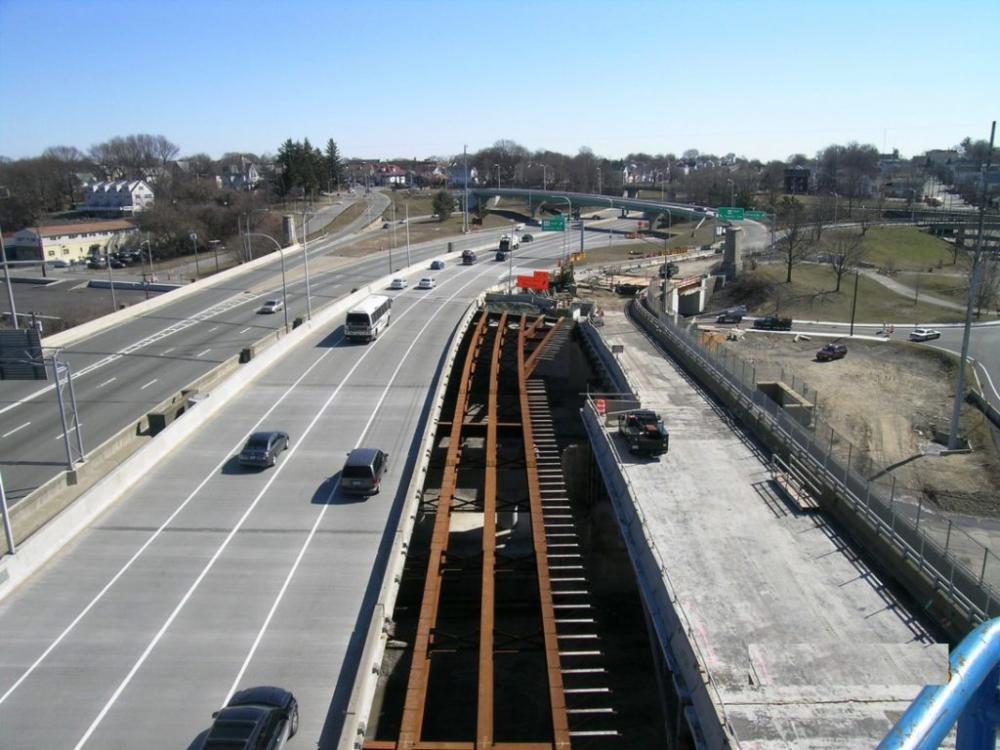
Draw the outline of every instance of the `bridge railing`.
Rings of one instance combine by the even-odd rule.
[[[957,722],[956,750],[983,750],[996,747],[997,726],[1000,722],[1000,703],[997,692],[1000,675],[1000,619],[993,619],[983,623],[965,638],[950,656],[949,680],[946,684],[927,686],[919,695],[878,746],[877,750],[932,750],[939,747]]]
[[[873,461],[871,456],[815,416],[802,422],[758,389],[759,374],[739,356],[721,347],[713,349],[703,344],[697,331],[688,330],[668,317],[649,310],[644,295],[634,301],[629,310],[648,333],[661,343],[688,368],[695,370],[709,388],[740,408],[752,428],[759,423],[780,443],[781,448],[818,487],[826,487],[876,538],[885,540],[895,556],[921,578],[959,614],[960,621],[953,621],[953,632],[965,632],[965,624],[974,625],[1000,613],[1000,557],[949,520],[931,512],[921,501],[905,498],[891,471]]]

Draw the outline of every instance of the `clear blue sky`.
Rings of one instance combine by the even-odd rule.
[[[634,151],[679,153],[688,148],[768,159],[855,140],[911,154],[955,144],[967,135],[986,139],[1000,108],[1000,2],[896,0],[764,2],[473,0],[458,1],[182,0],[0,0],[0,155],[16,158],[36,155],[49,145],[74,145],[82,150],[119,134],[164,134],[186,154],[234,151],[275,152],[283,139],[308,137],[317,146],[334,137],[344,156],[388,158],[455,154],[467,143],[471,151],[507,137],[529,147],[575,153],[582,145],[612,159]]]

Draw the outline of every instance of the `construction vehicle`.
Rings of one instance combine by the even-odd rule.
[[[655,456],[667,453],[669,445],[669,432],[657,413],[651,410],[632,410],[619,415],[619,432],[625,439],[632,453],[644,453]]]

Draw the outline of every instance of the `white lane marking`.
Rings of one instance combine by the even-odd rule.
[[[982,363],[977,361],[978,366],[986,377],[988,383],[996,398],[1000,401],[1000,393],[995,386],[991,377],[988,371]]]
[[[252,327],[248,327],[243,329],[238,333],[241,334],[242,334],[252,329],[250,328]]]
[[[96,388],[99,389],[117,380],[117,376],[113,376],[99,384]]]
[[[159,379],[153,379],[141,387],[140,390],[144,390],[154,384]]]
[[[339,487],[339,481],[332,487],[296,557],[247,655],[222,704],[224,707],[241,682],[278,608],[328,508]],[[401,357],[387,384],[384,388],[357,440],[354,447],[359,447],[364,439],[408,357],[424,333],[438,315],[444,310],[445,304],[449,303],[466,288],[488,272],[484,270],[458,289],[439,306],[417,333]],[[349,372],[337,390],[340,389],[351,373]],[[378,340],[372,346],[378,346]],[[419,304],[419,299],[413,305]]]
[[[0,436],[0,438],[6,438],[13,434],[30,425],[32,423],[29,421]]]
[[[117,581],[130,569],[133,564],[160,535],[164,530],[183,510],[189,503],[229,460],[232,453],[240,448],[248,437],[278,408],[285,399],[326,357],[332,353],[343,338],[341,337],[312,364],[301,375],[275,402],[214,468],[206,476],[199,484],[115,574],[59,635],[27,669],[0,698],[0,705],[27,679],[48,656],[72,631],[81,620],[98,604]]]
[[[161,356],[162,356],[166,355],[175,350],[176,347],[171,347],[161,352]]]
[[[211,348],[207,348],[201,352],[194,356],[198,357],[201,357],[211,351]]]
[[[73,750],[79,750],[84,746],[136,674],[198,587],[264,495],[289,464],[298,447],[305,443],[306,437],[353,374],[376,347],[370,345],[345,375],[337,387],[326,400],[289,451],[285,460],[279,464],[267,482],[225,538],[150,642],[75,746]],[[456,291],[448,300],[449,301],[484,274],[480,273]],[[442,304],[423,327],[426,328],[444,305]],[[415,308],[419,301],[399,316],[404,316]],[[328,506],[326,503],[321,511],[319,521]],[[366,432],[374,416],[374,412],[365,428]],[[410,350],[415,345],[417,338],[411,344]],[[1,704],[7,694],[0,698]]]
[[[219,326],[215,326],[207,331],[209,333],[213,332],[218,329]]]
[[[76,426],[72,426],[66,433],[61,433],[56,436],[54,440],[63,440],[66,434],[72,434],[76,430]],[[79,424],[82,426],[82,423]]]

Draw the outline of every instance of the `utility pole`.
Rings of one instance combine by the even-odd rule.
[[[859,281],[859,272],[856,268],[855,273],[855,280],[853,294],[851,311],[850,336],[853,337],[854,329],[855,315]]]
[[[410,251],[410,231],[408,215],[408,201],[405,205],[406,238],[407,266],[411,266]]]
[[[463,228],[464,233],[469,233],[469,201],[468,178],[467,151],[467,145],[463,145],[463,152],[464,174],[464,185],[463,183],[464,195]],[[446,176],[446,185],[447,183],[447,174]]]
[[[967,303],[961,354],[948,441],[948,448],[953,451],[958,447],[961,407],[964,398],[965,370],[971,335],[971,326],[974,304],[978,294],[979,274],[983,242],[985,212],[988,195],[987,188],[987,179],[992,160],[995,136],[996,120],[992,124],[987,158],[981,173],[980,209],[976,244]]]
[[[303,231],[303,238],[302,242],[303,248],[303,255],[306,295],[307,315],[307,319],[311,320],[312,315],[311,304],[311,296],[307,242],[308,232],[308,214],[304,211],[302,215]]]

